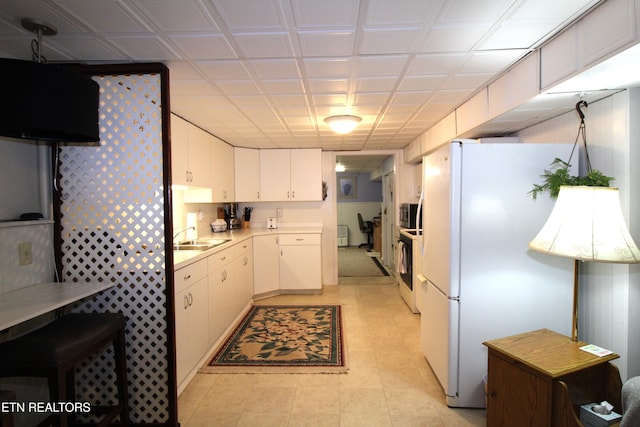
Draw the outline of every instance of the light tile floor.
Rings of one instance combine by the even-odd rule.
[[[258,304],[342,304],[350,369],[347,374],[197,374],[179,398],[179,422],[186,427],[209,426],[223,427],[230,426],[245,427],[364,426],[369,427],[386,426],[401,427],[410,426],[453,427],[486,425],[486,411],[481,409],[454,409],[446,407],[442,390],[421,353],[419,333],[420,319],[418,315],[411,313],[398,294],[396,285],[360,285],[326,286],[322,295],[304,296],[293,295],[279,296],[259,301]]]

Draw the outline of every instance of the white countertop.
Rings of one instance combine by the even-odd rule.
[[[114,283],[107,283],[47,282],[26,287],[0,294],[0,330],[3,330],[89,296],[114,286]]]
[[[222,232],[215,233],[211,232],[204,235],[200,235],[197,240],[200,241],[205,241],[209,239],[232,239],[228,242],[217,246],[211,249],[203,251],[173,251],[174,263],[174,269],[178,269],[199,260],[207,257],[219,251],[230,247],[249,238],[256,236],[274,234],[295,234],[302,233],[321,234],[323,230],[321,225],[293,225],[291,226],[284,226],[274,229],[260,228],[238,229]]]

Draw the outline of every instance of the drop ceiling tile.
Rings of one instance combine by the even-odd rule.
[[[233,59],[239,56],[227,40],[223,34],[210,34],[204,33],[195,35],[174,34],[169,37],[184,53],[188,57],[197,60],[206,60],[210,58],[225,59]]]
[[[284,32],[278,33],[234,33],[233,38],[246,57],[261,58],[290,57],[294,55],[293,47],[288,33]]]
[[[420,51],[427,52],[469,52],[490,27],[489,23],[483,24],[479,23],[477,24],[465,25],[433,26],[430,30],[425,40],[421,46]]]
[[[431,10],[433,2],[421,0],[396,0],[392,1],[378,0],[370,0],[367,12],[366,25],[422,25],[426,19],[428,12]]]
[[[367,105],[377,105],[381,106],[386,104],[386,103],[390,98],[390,92],[365,92],[361,93],[359,92],[354,94],[354,106]]]
[[[319,58],[307,59],[303,59],[305,72],[306,72],[306,77],[311,78],[344,78],[349,77],[351,69],[352,60],[349,58]]]
[[[236,81],[232,80],[218,81],[217,85],[222,92],[228,95],[253,95],[260,92],[259,88],[253,81],[247,80],[240,80]]]
[[[286,106],[298,108],[307,106],[307,96],[300,94],[293,94],[291,95],[273,95],[269,98],[276,106],[281,107],[286,107]]]
[[[226,60],[224,61],[196,61],[195,64],[206,76],[215,81],[220,80],[251,80],[251,75],[242,61],[236,60]]]
[[[260,82],[261,87],[264,89],[264,93],[277,95],[278,94],[296,94],[303,93],[304,91],[303,85],[301,80],[288,79],[282,79],[278,80],[264,80]]]
[[[425,75],[423,76],[408,76],[402,79],[402,80],[398,86],[398,91],[431,91],[440,89],[449,77],[445,75]]]
[[[48,41],[44,48],[44,53],[49,61],[57,60],[52,53],[54,50],[64,56],[58,60],[77,58],[81,57],[88,61],[120,61],[128,59],[126,54],[118,49],[114,46],[102,40],[74,35],[56,37],[54,40]]]
[[[201,8],[199,2],[192,0],[184,0],[180,1],[170,0],[134,0],[133,3],[137,5],[149,19],[163,31],[219,31],[219,27],[214,22],[204,8]]]
[[[332,93],[341,92],[346,93],[349,89],[349,82],[346,78],[344,79],[308,79],[309,88],[312,93]]]
[[[175,80],[171,79],[171,83],[170,92],[171,96],[177,95],[184,96],[203,96],[218,95],[221,93],[207,82],[203,80]]]
[[[415,91],[405,92],[399,91],[395,93],[392,99],[392,103],[409,104],[421,104],[425,102],[433,93],[432,91]]]
[[[409,55],[397,55],[367,56],[361,56],[357,57],[357,62],[356,67],[358,78],[367,77],[390,76],[397,76],[401,75],[409,59]]]
[[[469,89],[473,90],[487,83],[493,76],[493,74],[485,73],[477,73],[475,74],[457,74],[448,77],[441,87],[443,89]]]
[[[354,50],[355,36],[355,31],[302,31],[298,33],[298,38],[303,56],[311,57],[321,57],[344,56],[352,55]]]
[[[286,23],[279,0],[211,0],[217,12],[219,13],[227,27],[233,31],[240,30],[255,30],[259,31],[267,29],[286,29]]]
[[[504,13],[508,10],[509,6],[514,0],[497,0],[487,1],[465,0],[450,0],[445,2],[436,20],[437,23],[461,23],[478,22],[495,21]]]
[[[56,2],[56,5],[79,21],[85,24],[95,32],[112,34],[119,33],[152,33],[149,25],[127,8],[125,3],[111,1],[95,0],[62,0]]]
[[[418,37],[421,33],[421,27],[416,27],[412,28],[382,29],[381,28],[371,29],[364,29],[360,46],[358,48],[358,53],[364,55],[406,53],[411,51]]]
[[[396,84],[398,79],[395,77],[365,77],[356,79],[355,84],[355,91],[360,92],[384,92],[391,91]]]
[[[170,77],[171,81],[176,80],[198,80],[203,78],[203,74],[193,66],[191,62],[184,61],[178,60],[170,60],[165,62],[170,71]]]
[[[256,95],[243,95],[237,96],[229,96],[229,100],[231,101],[240,108],[246,107],[247,108],[253,108],[258,107],[267,108],[271,108],[267,100],[264,96]]]
[[[451,74],[458,73],[468,58],[468,54],[464,53],[449,53],[445,54],[419,54],[414,57],[407,68],[406,74],[407,76],[432,74],[436,75],[441,74]]]
[[[323,105],[328,106],[326,105],[337,106],[347,106],[347,94],[313,94],[312,97],[314,103],[318,105]]]
[[[292,0],[292,7],[295,23],[298,28],[354,28],[357,22],[358,10],[360,4],[360,0],[325,0],[319,1],[297,0]]]
[[[109,42],[127,55],[129,59],[140,61],[160,61],[167,60],[179,57],[178,53],[174,50],[160,38],[156,36],[141,36],[137,37],[121,36],[104,37]]]
[[[292,58],[288,59],[278,59],[256,60],[247,60],[247,63],[252,70],[254,75],[260,80],[269,79],[278,79],[301,78],[297,62]]]

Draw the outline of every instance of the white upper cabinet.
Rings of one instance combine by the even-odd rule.
[[[234,150],[232,146],[221,140],[215,137],[210,135],[211,143],[211,157],[210,162],[211,176],[212,202],[222,202],[222,203],[235,201]]]
[[[298,149],[296,150],[291,150],[291,172],[290,176],[291,186],[291,200],[296,201],[318,201],[322,200],[322,172],[321,168],[322,162],[321,158],[322,154],[320,149]]]
[[[290,150],[286,149],[262,149],[260,152],[260,179],[261,189],[260,200],[265,201],[277,201],[290,200],[290,186],[291,182],[290,171]]]
[[[171,120],[172,183],[192,187],[209,188],[211,183],[210,163],[211,149],[207,133],[189,123],[178,116],[172,115]]]
[[[249,149],[235,148],[235,171],[236,200],[241,202],[262,201],[322,201],[321,149]]]
[[[260,201],[260,150],[254,149],[234,147],[235,198],[237,201],[248,202]]]
[[[189,124],[187,128],[188,138],[189,168],[191,179],[189,185],[194,187],[211,188],[211,166],[210,162],[211,154],[211,144],[210,135],[201,129]]]

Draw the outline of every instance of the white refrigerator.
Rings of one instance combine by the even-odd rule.
[[[545,194],[534,201],[528,193],[535,183],[541,183],[540,176],[556,157],[567,160],[573,144],[480,143],[474,140],[457,140],[423,158],[423,277],[420,284],[421,340],[422,351],[444,390],[448,407],[485,407],[483,377],[487,370],[487,350],[482,342],[528,331],[544,328],[570,335],[573,294],[573,264],[571,260],[542,254],[528,249],[528,244],[545,222],[555,202]]]

